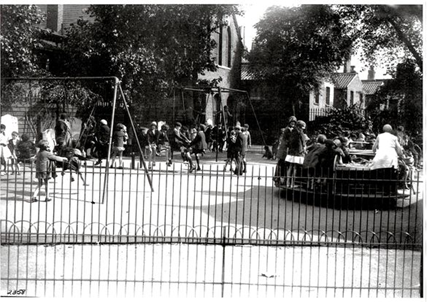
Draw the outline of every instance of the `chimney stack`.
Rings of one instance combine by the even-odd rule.
[[[355,71],[355,67],[353,64],[351,67],[351,71],[349,72],[354,73],[358,73]]]
[[[63,21],[63,5],[47,5],[47,9],[46,24],[47,28],[48,28],[56,32],[58,32],[61,30]]]
[[[240,35],[243,42],[246,47],[246,33],[245,29],[246,30],[245,26],[241,26],[239,27],[240,31]]]
[[[375,73],[374,66],[371,65],[369,70],[368,73],[368,80],[375,80]]]
[[[350,57],[345,61],[344,65],[344,69],[343,72],[345,73],[349,73],[351,69],[350,70],[351,66],[351,57]]]

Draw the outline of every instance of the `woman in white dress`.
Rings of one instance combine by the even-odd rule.
[[[372,170],[378,169],[382,169],[391,168],[398,169],[398,157],[403,155],[402,148],[398,141],[398,137],[394,135],[392,127],[387,123],[383,128],[383,133],[378,135],[373,146],[373,150],[375,154],[375,156],[372,162],[371,167]]]
[[[384,196],[395,194],[397,189],[398,171],[398,158],[403,155],[402,149],[397,136],[393,134],[393,128],[387,124],[383,128],[383,133],[378,135],[373,146],[373,151],[375,152],[375,156],[373,160],[370,168],[376,171],[377,185],[379,190],[383,192]]]
[[[6,173],[7,169],[7,165],[9,165],[10,161],[12,155],[8,147],[9,139],[5,133],[6,127],[3,123],[0,126],[0,168],[1,172],[0,173],[2,176],[7,174]],[[4,167],[2,167],[3,165],[4,163]]]

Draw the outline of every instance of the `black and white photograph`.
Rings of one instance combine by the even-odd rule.
[[[424,137],[423,26],[425,2],[331,2],[241,1],[231,2],[146,2],[112,3],[10,2],[0,3],[0,93],[0,294],[1,298],[86,299],[91,298],[186,299],[197,298],[220,299],[276,298],[280,299],[423,298],[424,200]]]

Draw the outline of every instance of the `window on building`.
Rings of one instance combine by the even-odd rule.
[[[224,36],[223,33],[223,29],[224,28],[220,27],[219,37],[218,50],[218,65],[223,65],[223,40]]]
[[[330,87],[326,87],[326,105],[330,105],[331,90]]]
[[[319,105],[320,101],[320,90],[316,90],[315,93],[314,99],[314,103],[315,105]]]
[[[232,46],[231,31],[230,27],[227,27],[227,67],[231,67],[232,57]]]
[[[362,92],[359,92],[359,104],[363,107],[365,106],[364,101],[364,96]]]
[[[350,105],[351,107],[354,103],[354,91],[351,91],[350,94]]]
[[[219,56],[218,47],[214,47],[216,48],[213,48],[212,52],[212,56],[215,60],[215,62],[218,66],[219,64]],[[214,39],[216,42],[218,46],[219,43],[219,35],[220,34],[216,33],[214,35]]]

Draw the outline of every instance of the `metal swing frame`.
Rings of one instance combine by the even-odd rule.
[[[222,92],[234,92],[243,93],[246,97],[249,102],[257,124],[264,145],[266,145],[266,142],[260,126],[259,122],[248,92],[244,90],[235,89],[231,88],[223,88],[219,86],[214,87],[206,86],[206,88],[204,89],[200,87],[186,87],[180,88],[181,92],[186,91],[190,91],[208,93],[213,96],[216,88],[219,98],[220,106],[222,110],[223,117],[225,117],[225,113],[223,104],[222,99]],[[175,89],[174,92],[173,116],[175,122]],[[218,148],[216,151],[216,163],[218,160]],[[225,126],[222,119],[220,123],[221,126]],[[181,99],[184,99],[183,95]],[[217,139],[217,145],[218,143],[218,137]]]
[[[114,120],[115,116],[115,112],[117,101],[117,95],[119,90],[123,101],[132,127],[133,132],[137,142],[140,154],[143,154],[141,146],[137,134],[131,114],[130,114],[127,102],[120,83],[122,82],[117,77],[113,76],[107,76],[93,77],[87,76],[89,77],[31,77],[3,78],[3,80],[16,81],[43,81],[56,80],[65,81],[88,80],[114,80],[114,91],[112,107],[112,111],[110,123],[109,146],[111,146],[112,142]],[[145,162],[144,158],[142,156],[142,161],[144,168],[145,173],[147,177],[152,192],[154,192],[152,181]],[[106,175],[109,171],[109,166],[111,154],[111,148],[108,148],[107,160],[107,164],[105,169]],[[102,203],[103,205],[107,189],[107,182],[108,181],[104,180]]]

